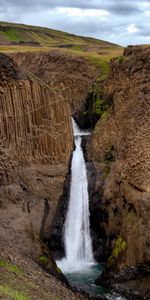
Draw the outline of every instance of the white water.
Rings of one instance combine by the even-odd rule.
[[[73,129],[74,137],[77,136],[81,136],[90,135],[90,133],[85,131],[80,130],[79,126],[77,124],[73,118],[72,119],[72,125]]]
[[[80,270],[81,271],[91,266],[94,262],[90,232],[89,215],[89,208],[88,185],[87,180],[86,167],[83,153],[81,145],[82,140],[80,136],[90,134],[82,132],[77,125],[73,119],[73,128],[75,140],[75,149],[73,153],[71,169],[71,186],[69,204],[65,222],[64,231],[65,258],[60,261],[57,261],[57,263],[64,273],[75,272]]]

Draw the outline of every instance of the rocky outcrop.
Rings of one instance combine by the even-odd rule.
[[[125,50],[124,55],[118,59],[111,61],[109,76],[101,88],[101,93],[105,101],[111,102],[111,107],[103,117],[98,122],[91,138],[88,151],[89,159],[93,161],[97,170],[97,174],[101,173],[103,176],[97,176],[97,191],[101,191],[101,196],[99,200],[106,217],[99,221],[104,229],[106,234],[107,242],[113,250],[107,266],[111,267],[117,264],[120,269],[146,262],[150,260],[150,226],[149,222],[150,216],[150,138],[149,140],[150,131],[150,47],[129,47]]]
[[[48,52],[24,53],[19,53],[11,55],[17,64],[23,68],[27,71],[31,72],[37,77],[43,80],[52,88],[57,91],[58,90],[68,102],[71,108],[72,114],[77,118],[80,112],[85,110],[86,100],[87,95],[93,84],[102,71],[101,68],[83,58],[76,55],[71,55],[68,53],[60,51],[55,49]]]
[[[0,184],[1,226],[0,235],[2,244],[8,243],[17,244],[17,248],[33,256],[38,256],[41,250],[40,239],[50,234],[51,226],[54,217],[58,207],[59,199],[63,191],[64,180],[68,170],[68,165],[72,148],[72,134],[70,114],[71,114],[69,105],[62,95],[51,89],[42,81],[33,79],[33,76],[26,75],[11,59],[0,53],[0,134],[1,138],[0,151]]]

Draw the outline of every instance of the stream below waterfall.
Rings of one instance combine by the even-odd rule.
[[[71,182],[70,195],[68,207],[64,227],[64,234],[63,236],[65,252],[65,257],[57,262],[58,267],[60,268],[68,280],[71,286],[75,287],[88,293],[94,296],[105,294],[107,299],[124,299],[119,296],[109,295],[107,290],[99,286],[96,286],[94,283],[96,279],[102,272],[103,267],[94,260],[91,237],[90,233],[89,212],[89,204],[88,185],[85,161],[83,152],[81,144],[82,142],[82,136],[89,135],[89,132],[81,131],[78,126],[72,118],[75,147],[73,154],[71,166]]]

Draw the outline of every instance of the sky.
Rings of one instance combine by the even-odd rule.
[[[85,36],[89,36],[113,42],[124,46],[134,44],[150,44],[150,0],[74,0],[4,0],[0,0],[0,20],[3,21],[21,23],[42,26],[67,32]]]

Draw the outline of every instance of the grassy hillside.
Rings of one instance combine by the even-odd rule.
[[[78,36],[64,32],[40,27],[25,25],[21,24],[17,24],[2,22],[0,22],[0,44],[5,44],[3,43],[10,44],[15,42],[18,43],[31,43],[43,46],[58,46],[63,47],[65,46],[69,48],[73,47],[77,50],[83,50],[87,47],[85,46],[92,47],[98,47],[98,46],[102,47],[108,46],[106,47],[116,46],[116,45],[108,42],[99,40],[92,38]]]
[[[46,28],[39,27],[12,23],[0,22],[0,52],[27,51],[41,51],[50,50],[56,48],[62,51],[68,51],[74,54],[80,55],[91,56],[106,56],[106,58],[117,56],[122,52],[122,48],[115,44],[100,40],[88,37],[84,37],[75,35],[60,31]]]
[[[109,66],[109,62],[111,58],[118,57],[122,56],[123,48],[115,44],[100,40],[89,37],[85,37],[79,36],[56,30],[41,27],[18,24],[12,23],[0,22],[0,52],[6,53],[21,52],[31,52],[36,51],[49,52],[54,51],[56,54],[56,51],[60,53],[73,56],[77,56],[83,58],[92,64],[96,65],[97,67],[101,69],[102,79],[104,79],[107,75]]]

